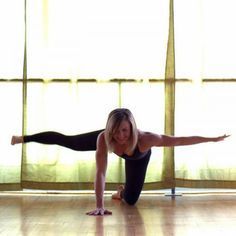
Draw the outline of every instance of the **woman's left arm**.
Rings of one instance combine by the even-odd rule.
[[[146,142],[148,142],[150,146],[167,146],[165,147],[172,146],[192,145],[196,144],[208,142],[215,142],[222,141],[226,138],[230,136],[231,135],[225,135],[213,137],[194,136],[178,137],[166,135],[160,135],[152,133],[148,133],[150,134],[147,134]]]

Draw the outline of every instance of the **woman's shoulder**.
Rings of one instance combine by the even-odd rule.
[[[140,140],[144,140],[148,138],[148,139],[158,135],[158,134],[148,131],[144,131],[138,130],[138,137]]]
[[[107,147],[106,148],[105,136],[105,132],[103,131],[98,135],[97,140],[97,150],[98,148],[102,149],[106,149]]]
[[[156,146],[159,142],[161,138],[161,136],[159,134],[147,131],[139,131],[138,138],[138,142],[140,147],[144,147],[144,149],[149,148],[153,147],[151,146]]]
[[[98,137],[101,137],[101,135],[104,139],[105,135],[105,130],[103,130],[99,133]]]

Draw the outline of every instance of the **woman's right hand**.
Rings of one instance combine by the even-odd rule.
[[[97,216],[102,215],[100,216],[107,215],[112,215],[112,212],[107,210],[103,208],[98,208],[94,210],[86,213],[88,215],[93,216]]]

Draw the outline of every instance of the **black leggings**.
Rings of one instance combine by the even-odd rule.
[[[70,135],[70,136],[62,134],[57,132],[51,131],[39,133],[31,135],[27,135],[23,137],[24,141],[24,143],[31,142],[35,142],[45,144],[56,144],[65,147],[69,148],[76,151],[92,151],[96,150],[96,144],[98,135],[104,130],[98,130],[88,133],[87,133],[76,135]]]
[[[130,205],[134,205],[137,201],[138,200],[142,190],[145,179],[147,167],[150,159],[151,154],[151,150],[149,150],[145,156],[141,159],[137,160],[125,160],[125,174],[126,176],[125,187],[121,194],[121,197]]]
[[[93,132],[76,135],[72,135],[70,136],[62,134],[57,132],[51,131],[45,132],[29,135],[24,136],[24,143],[31,142],[35,142],[45,144],[55,144],[72,149],[78,151],[95,151],[96,147],[97,137],[103,130],[93,131]],[[138,199],[142,190],[145,179],[146,172],[147,168],[150,158],[151,154],[151,150],[149,150],[146,155],[146,156],[141,159],[137,160],[131,160],[125,159],[125,174],[126,176],[125,187],[121,194],[121,196],[128,204],[133,205],[137,202]]]

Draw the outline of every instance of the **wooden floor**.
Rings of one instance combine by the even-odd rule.
[[[174,199],[160,194],[143,194],[136,206],[129,206],[119,201],[110,199],[110,194],[105,197],[106,208],[113,212],[113,216],[97,217],[85,215],[85,212],[94,209],[94,196],[91,194],[16,194],[0,193],[0,235],[18,236],[36,236],[83,235],[105,235],[109,236],[118,235],[133,236],[131,235],[166,236],[176,235],[181,236],[189,235],[194,236],[215,235],[236,236],[236,193],[224,194],[190,194],[181,196]]]

